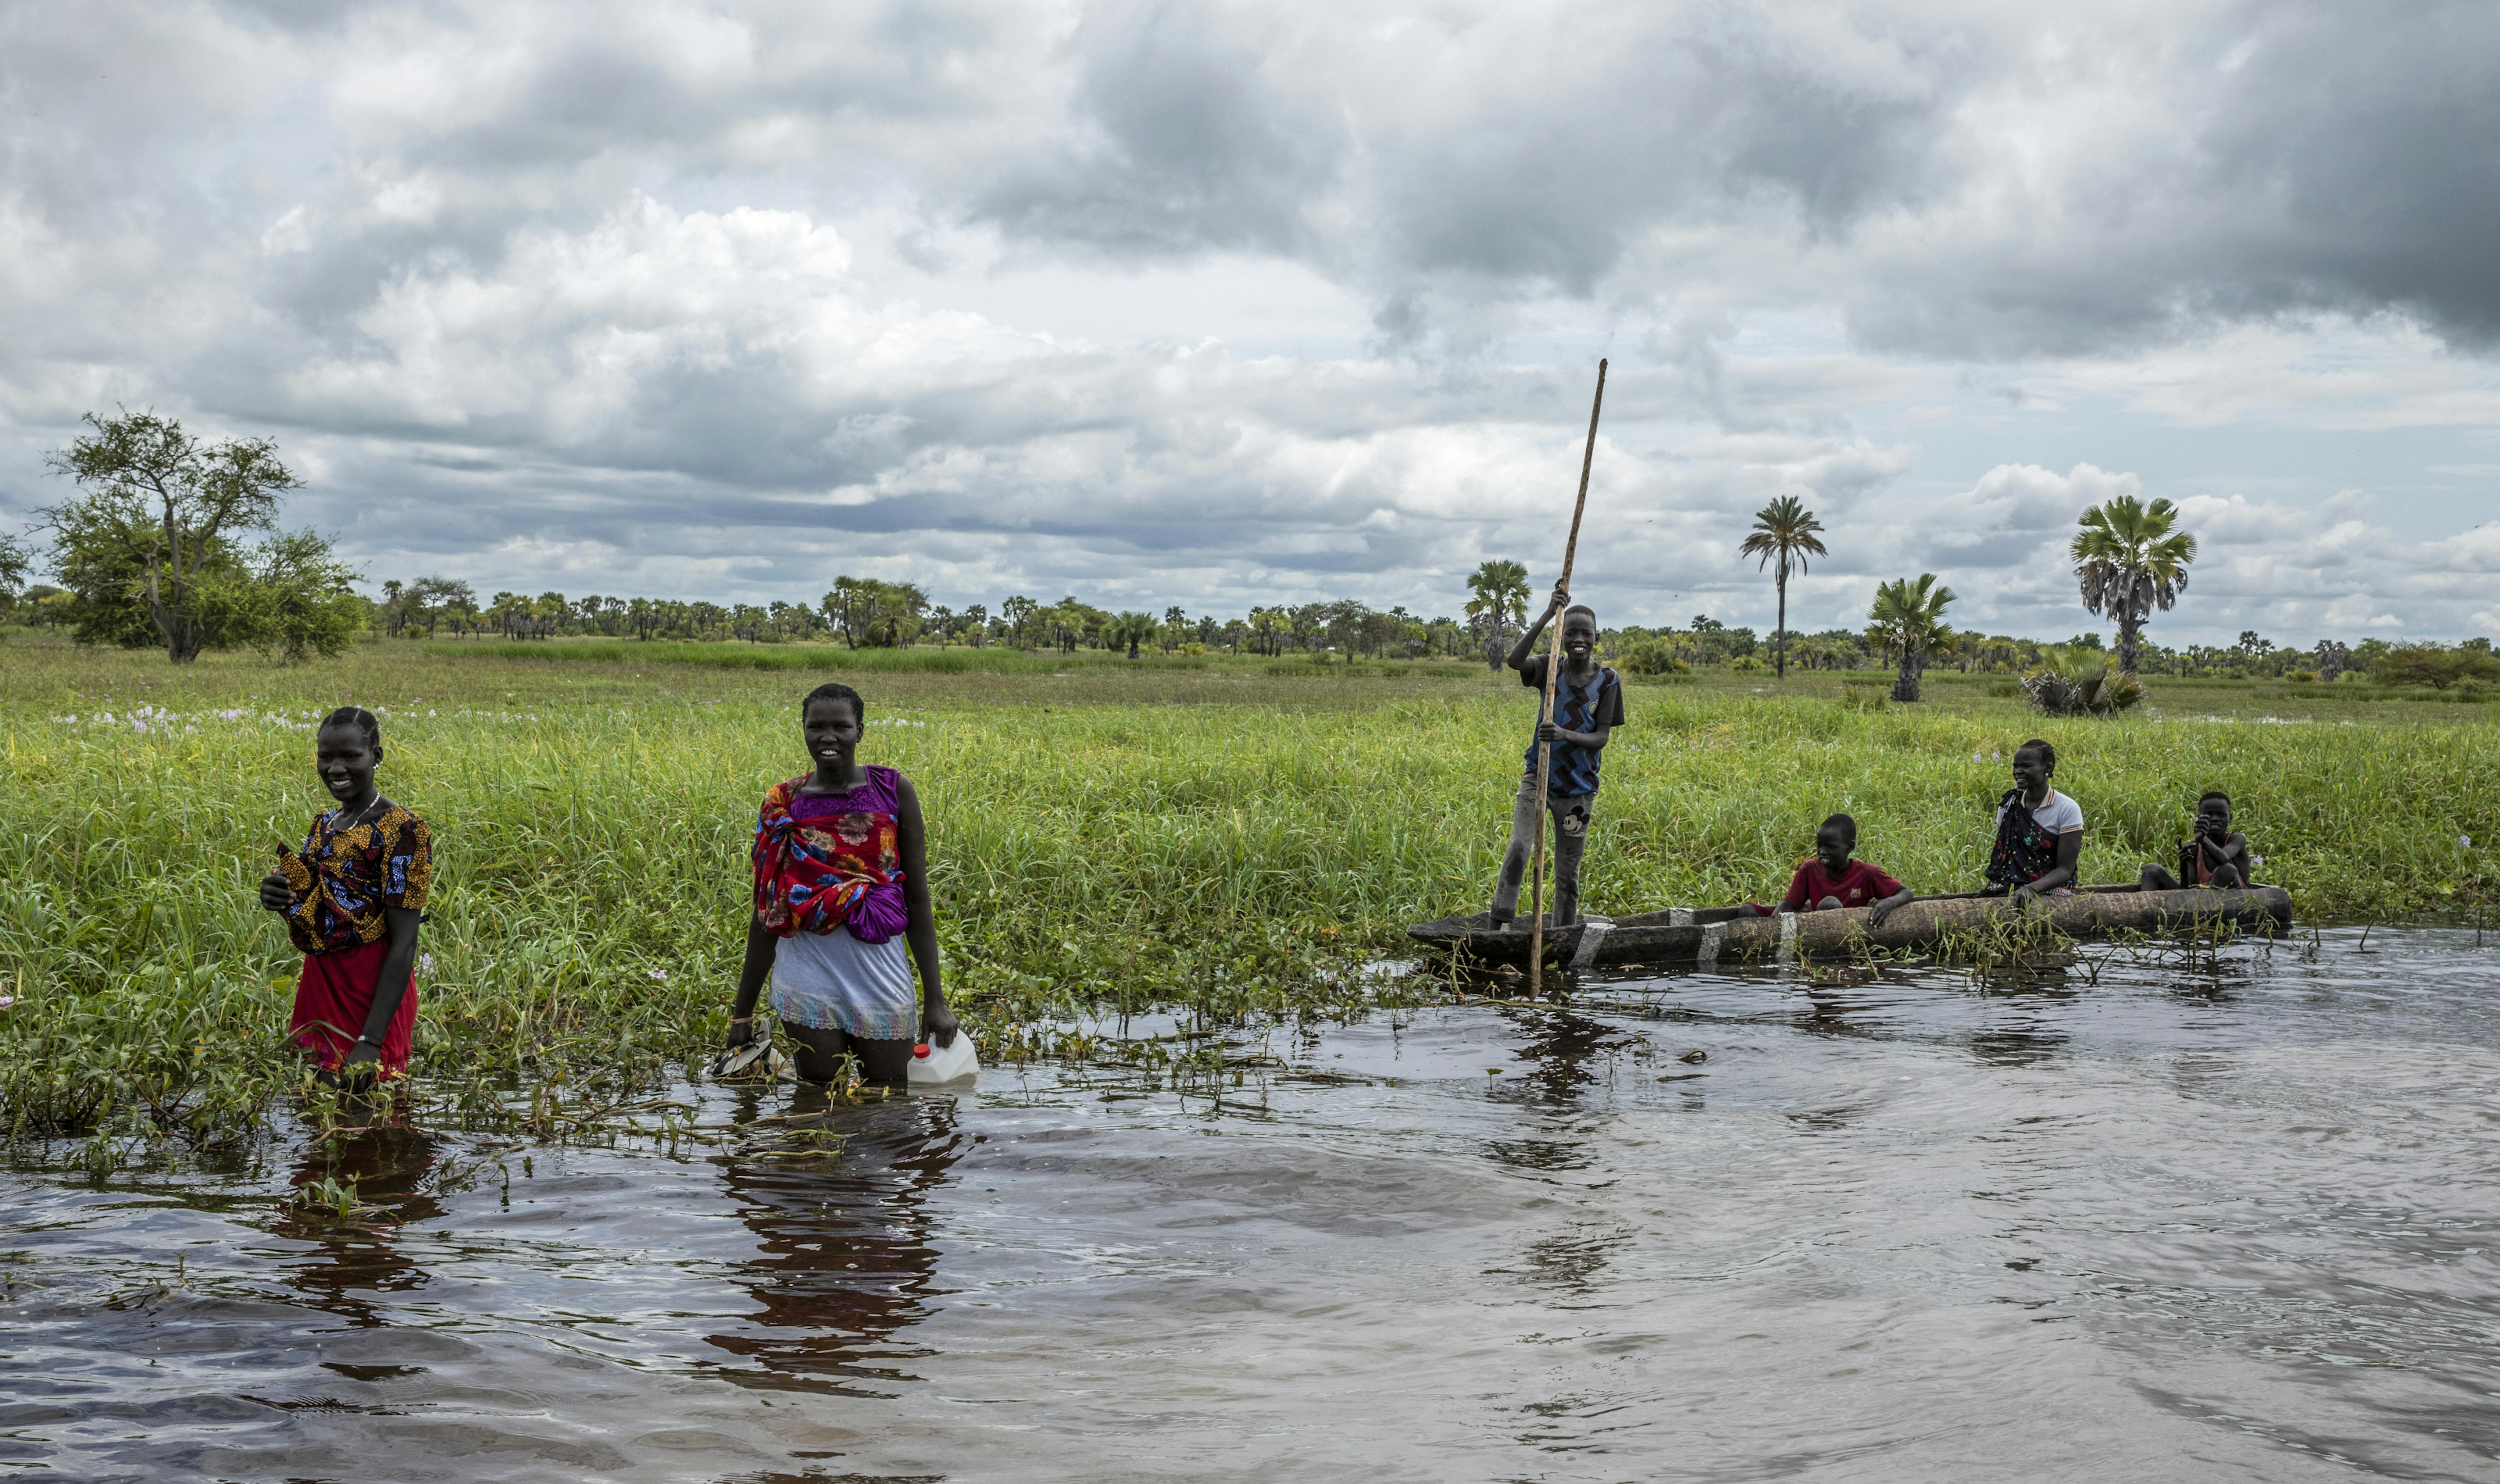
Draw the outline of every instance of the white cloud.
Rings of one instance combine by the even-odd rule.
[[[2432,635],[2484,623],[2500,554],[2452,481],[2484,478],[2499,415],[2499,157],[2475,149],[2500,108],[2490,13],[2437,5],[2399,16],[2200,0],[2170,6],[1597,4],[1563,15],[1472,0],[1440,9],[933,1],[806,9],[768,1],[150,7],[109,3],[13,16],[0,60],[0,513],[57,498],[34,471],[85,409],[151,403],[217,431],[271,433],[316,481],[298,507],[383,576],[443,569],[501,587],[584,586],[742,598],[812,595],[837,568],[918,576],[957,601],[1074,589],[1150,607],[1347,595],[1450,612],[1465,569],[1492,554],[1551,567],[1578,465],[1592,361],[1614,357],[1583,571],[1623,617],[1768,621],[1768,585],[1734,551],[1754,509],[1793,493],[1832,529],[1794,602],[1848,623],[1881,577],[1936,569],[1990,625],[2054,634],[2085,627],[2061,549],[2079,509],[2119,492],[2172,496],[2207,548],[2171,632],[2404,621]],[[2321,453],[2316,470],[2246,472],[2277,436]]]

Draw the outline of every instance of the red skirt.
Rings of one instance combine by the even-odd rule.
[[[369,1016],[388,948],[386,939],[350,950],[306,955],[296,993],[289,1030],[297,1044],[319,1057],[324,1070],[337,1070],[353,1048]],[[385,1079],[405,1075],[411,1054],[418,1002],[412,967],[408,984],[383,1038],[378,1060]]]

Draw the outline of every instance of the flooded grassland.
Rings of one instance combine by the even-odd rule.
[[[867,759],[905,767],[928,798],[946,958],[994,1064],[971,1095],[877,1099],[714,1086],[687,1073],[726,1015],[753,796],[799,767],[793,702],[812,675],[374,656],[323,672],[214,661],[178,676],[124,657],[12,655],[0,700],[0,1093],[11,1137],[0,1267],[0,1470],[29,1478],[1837,1478],[2487,1476],[2494,1467],[2494,952],[2473,930],[2500,809],[2500,732],[2447,706],[2286,720],[2221,714],[2052,728],[1980,694],[1872,713],[1724,687],[1637,688],[1609,766],[1586,889],[1612,911],[1768,894],[1833,808],[1859,818],[1869,855],[1924,889],[1974,879],[2012,744],[2048,729],[2093,824],[2084,874],[2113,880],[2164,853],[2201,789],[2220,786],[2305,916],[2301,941],[2168,956],[2095,951],[2026,980],[1982,981],[1927,963],[1580,983],[1561,1004],[1459,1004],[1445,981],[1367,972],[1408,922],[1471,905],[1491,882],[1526,719],[1517,690],[1452,676],[873,674]],[[415,1086],[385,1120],[307,1106],[280,1048],[292,955],[248,887],[315,809],[307,716],[348,699],[385,712],[384,790],[428,815],[442,841]]]

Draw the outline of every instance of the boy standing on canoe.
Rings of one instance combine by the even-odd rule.
[[[1537,822],[1537,776],[1540,749],[1550,743],[1552,756],[1546,803],[1553,819],[1554,910],[1550,924],[1562,927],[1577,920],[1578,874],[1599,783],[1600,756],[1613,728],[1625,723],[1621,682],[1616,672],[1594,660],[1598,626],[1592,608],[1570,604],[1566,590],[1559,584],[1545,612],[1516,644],[1505,661],[1541,699],[1550,657],[1532,652],[1548,622],[1561,615],[1563,663],[1556,685],[1553,720],[1541,723],[1525,755],[1526,768],[1515,802],[1512,829],[1491,915],[1497,928],[1512,926],[1524,875],[1530,859]]]

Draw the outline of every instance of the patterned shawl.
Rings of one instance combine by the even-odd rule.
[[[792,808],[806,776],[776,784],[766,795],[755,831],[751,855],[756,912],[768,931],[784,938],[802,931],[823,934],[844,926],[863,944],[883,944],[902,932],[907,924],[895,815],[889,811],[819,815],[802,823],[793,817]]]
[[[2038,879],[2056,866],[2057,835],[2037,822],[2023,800],[2021,788],[2012,789],[1999,800],[2002,813],[1985,878],[1990,883],[2015,887]]]

